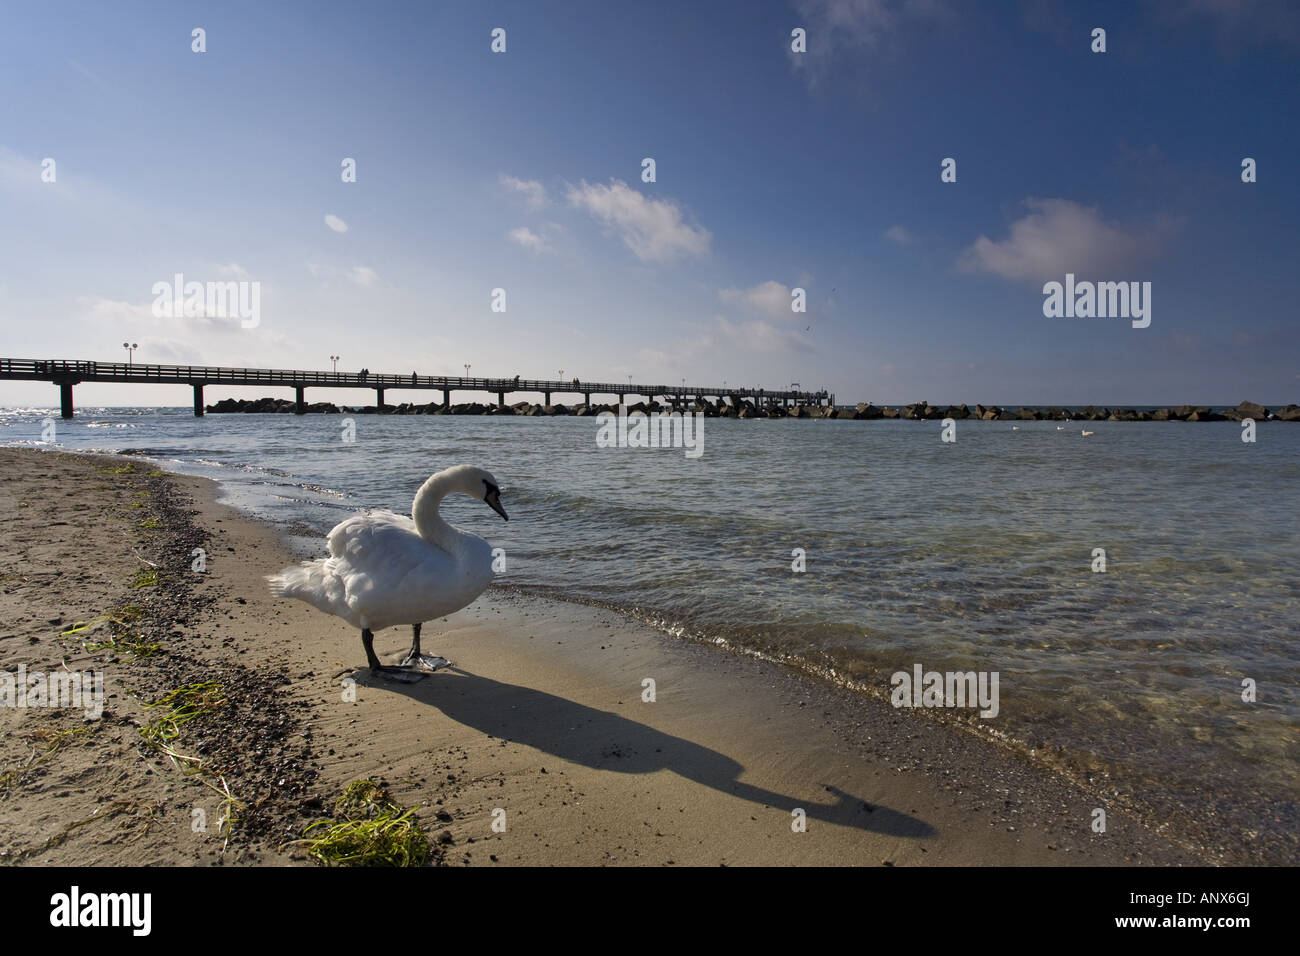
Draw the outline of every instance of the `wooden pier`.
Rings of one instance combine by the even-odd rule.
[[[292,387],[295,391],[297,415],[306,412],[305,392],[308,387],[372,389],[376,394],[376,408],[383,408],[386,390],[397,389],[442,391],[443,406],[449,407],[451,391],[495,393],[498,405],[506,405],[506,395],[521,392],[542,393],[549,407],[552,394],[581,394],[589,406],[593,395],[617,395],[620,405],[628,395],[667,399],[676,407],[694,399],[729,399],[733,405],[742,399],[767,406],[834,405],[834,396],[825,391],[769,390],[752,388],[654,385],[583,381],[529,380],[518,378],[482,378],[319,371],[148,364],[51,359],[0,359],[0,379],[46,381],[59,386],[62,418],[73,418],[73,387],[84,382],[115,382],[137,384],[178,384],[192,386],[194,416],[204,415],[203,389],[208,385]]]

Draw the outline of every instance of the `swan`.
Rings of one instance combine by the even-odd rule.
[[[415,495],[410,518],[384,510],[359,513],[334,526],[327,538],[330,557],[303,562],[266,578],[274,595],[302,600],[359,628],[371,672],[387,679],[413,681],[451,662],[421,656],[420,631],[423,622],[453,613],[473,603],[493,577],[493,547],[484,539],[451,526],[439,514],[440,501],[449,494],[462,493],[482,500],[507,521],[496,479],[484,469],[460,464],[436,473],[426,480]],[[382,666],[373,648],[373,631],[408,623],[414,629],[413,645],[399,667]]]
[[[1091,436],[1096,433],[1085,429],[1081,431],[1082,436],[1085,437]]]
[[[1058,426],[1057,425],[1056,430],[1065,430],[1065,427],[1063,426]]]

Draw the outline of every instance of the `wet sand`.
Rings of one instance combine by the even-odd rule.
[[[455,666],[409,686],[369,676],[357,631],[305,605],[271,597],[262,576],[294,561],[275,532],[217,502],[217,486],[205,479],[159,474],[146,462],[1,448],[0,668],[103,670],[108,697],[101,720],[70,710],[0,708],[0,860],[33,864],[312,864],[292,841],[352,779],[382,778],[397,801],[416,808],[441,862],[454,865],[1049,865],[1214,863],[1217,857],[1106,801],[1104,793],[1064,779],[993,743],[766,662],[680,640],[610,611],[492,589],[472,607],[424,627],[424,649],[450,658]],[[159,713],[142,705],[181,685],[202,680],[220,682],[226,702],[186,727],[174,746],[203,764],[195,774],[143,744],[139,728]],[[126,630],[162,648],[141,660],[120,646],[94,650],[118,624],[60,638],[74,624],[123,607],[137,609]],[[410,644],[409,628],[378,633],[379,656],[395,662]],[[233,832],[219,826],[227,789],[239,807]],[[1096,807],[1108,809],[1105,834],[1090,829]],[[195,547],[206,552],[205,572],[190,569]],[[802,810],[807,830],[792,827]]]

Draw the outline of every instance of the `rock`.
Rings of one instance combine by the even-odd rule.
[[[1267,408],[1261,405],[1247,401],[1243,401],[1237,406],[1236,411],[1240,413],[1243,418],[1250,418],[1256,421],[1262,421],[1268,418],[1270,414]]]
[[[1300,407],[1293,404],[1289,404],[1275,412],[1275,417],[1280,420],[1289,422],[1300,421]]]

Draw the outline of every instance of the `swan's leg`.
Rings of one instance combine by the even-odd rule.
[[[373,648],[373,634],[369,629],[363,628],[361,633],[363,643],[369,666],[373,670],[381,670],[382,666]]]
[[[413,643],[406,657],[402,662],[403,667],[418,663],[421,656],[421,651],[420,634],[422,625],[419,623],[413,624]]]
[[[451,662],[443,657],[435,656],[423,656],[421,651],[420,634],[422,625],[418,623],[413,625],[413,645],[400,666],[424,673],[432,672],[445,667],[451,666]]]
[[[401,667],[382,666],[373,648],[373,633],[368,629],[362,628],[362,639],[371,673],[391,681],[414,682],[420,680],[423,676],[420,672]]]

